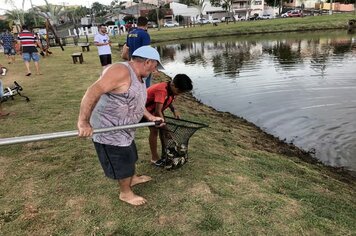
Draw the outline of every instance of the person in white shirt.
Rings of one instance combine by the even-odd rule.
[[[112,64],[111,51],[111,42],[109,37],[107,33],[107,29],[105,25],[103,24],[102,23],[99,27],[99,33],[95,35],[94,40],[94,45],[97,46],[98,50],[98,52],[101,64],[103,67],[103,69],[107,67],[108,65]]]

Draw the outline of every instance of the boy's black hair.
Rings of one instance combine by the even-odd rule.
[[[192,90],[193,88],[192,82],[190,78],[185,74],[177,74],[173,79],[173,81],[172,81],[175,87],[181,92],[187,92]]]
[[[105,27],[107,25],[103,24],[100,24],[99,27],[100,29],[103,25]]]
[[[148,23],[148,19],[146,17],[140,16],[139,18],[138,16],[137,22],[137,26],[141,26],[139,27],[146,26]]]

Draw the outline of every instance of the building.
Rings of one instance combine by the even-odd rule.
[[[265,2],[264,0],[254,0],[256,1],[248,0],[234,0],[231,9],[232,7],[232,10],[233,14],[239,18],[243,18],[247,19],[251,16],[255,14],[257,14],[261,16],[264,12],[264,8]]]
[[[180,15],[184,17],[185,18],[190,18],[191,21],[198,21],[200,18],[200,12],[197,7],[193,6],[189,6],[175,2],[171,2],[170,4],[170,8],[172,9],[174,16]],[[205,1],[203,6],[202,13],[203,17],[207,18],[209,20],[215,17],[219,18],[225,15],[226,14],[226,10],[225,10],[220,7],[215,7],[211,5],[210,1]]]

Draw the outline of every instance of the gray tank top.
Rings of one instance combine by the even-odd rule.
[[[146,87],[144,82],[140,82],[133,70],[127,62],[123,62],[122,64],[128,67],[130,74],[131,84],[127,92],[118,94],[116,93],[108,93],[101,95],[100,99],[93,110],[90,120],[90,122],[93,128],[99,128],[126,125],[139,123],[143,116],[147,97]],[[119,146],[129,146],[135,138],[135,129],[126,129],[117,131],[102,133],[93,135],[93,141],[104,144]]]

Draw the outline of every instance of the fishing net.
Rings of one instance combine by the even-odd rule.
[[[178,168],[185,164],[188,160],[188,143],[190,138],[197,130],[201,128],[208,127],[207,125],[203,124],[180,119],[176,119],[171,117],[165,117],[166,126],[160,128],[160,136],[162,144],[162,158],[164,165],[163,165],[165,169],[169,170]]]

